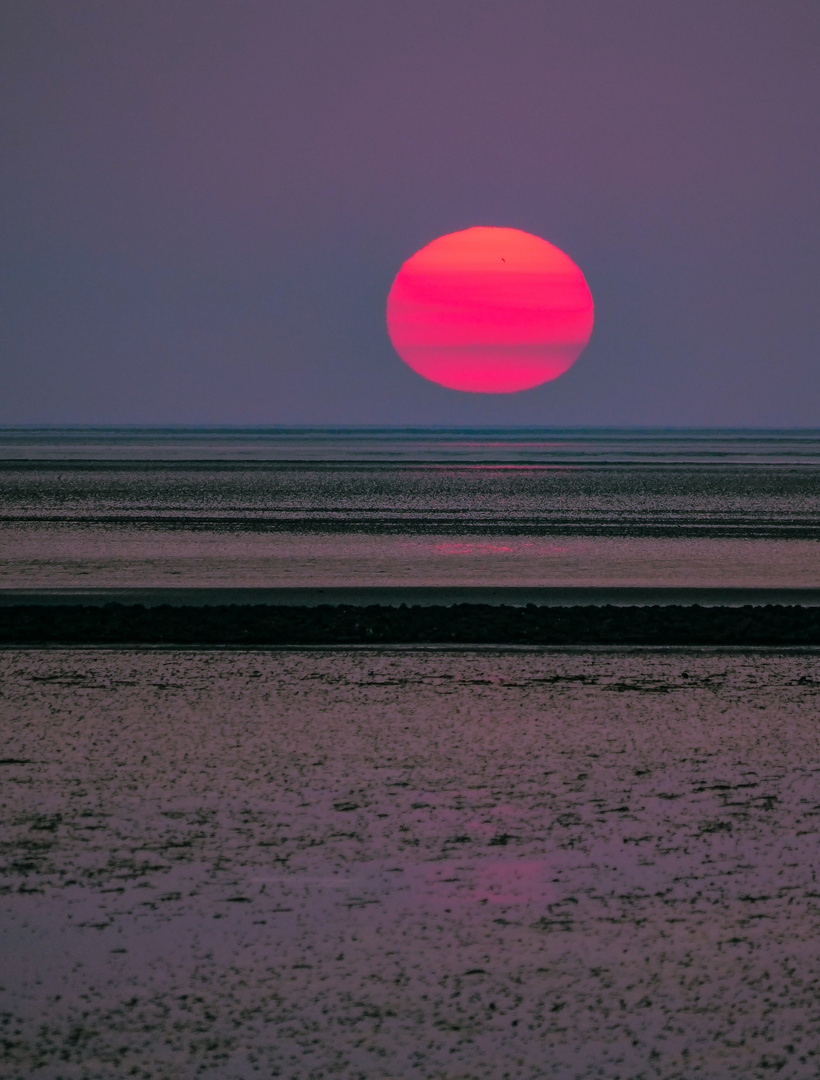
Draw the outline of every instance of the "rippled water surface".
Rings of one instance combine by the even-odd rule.
[[[813,587],[820,585],[820,434],[813,432],[254,431],[26,430],[0,432],[0,522],[4,534],[0,587],[380,585],[755,585]]]

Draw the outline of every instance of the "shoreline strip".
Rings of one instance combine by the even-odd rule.
[[[160,607],[250,607],[255,606],[316,608],[320,606],[447,607],[464,604],[497,607],[591,607],[692,606],[728,608],[778,606],[820,607],[820,588],[754,587],[563,586],[375,586],[258,587],[69,587],[18,589],[0,588],[0,608],[24,606],[49,606],[101,607],[114,603],[127,606]]]

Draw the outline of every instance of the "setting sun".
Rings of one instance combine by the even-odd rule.
[[[581,270],[564,252],[540,237],[514,228],[474,227],[437,238],[410,257],[398,271],[387,301],[387,325],[391,340],[401,358],[421,376],[450,388],[472,392],[505,393],[528,389],[560,376],[572,365],[588,343],[593,325],[593,300]]]

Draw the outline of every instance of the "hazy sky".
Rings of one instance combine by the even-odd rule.
[[[820,4],[815,0],[223,0],[0,0],[0,422],[820,425],[820,109]],[[509,225],[542,235],[569,253],[585,272],[597,307],[593,343],[565,377],[515,395],[469,395],[424,382],[394,355],[385,330],[384,301],[401,261],[437,235],[476,224]]]

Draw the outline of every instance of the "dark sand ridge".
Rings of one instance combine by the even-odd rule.
[[[818,1074],[820,919],[817,878],[820,661],[816,655],[374,652],[134,652],[65,650],[0,654],[0,755],[3,877],[0,893],[0,1075],[86,1080],[286,1077],[301,1080],[543,1080],[691,1080],[805,1080]]]
[[[533,604],[477,603],[395,605],[354,603],[285,605],[259,604],[141,605],[98,601],[88,605],[78,602],[19,603],[0,607],[0,646],[34,645],[131,645],[255,647],[314,645],[455,644],[694,646],[820,646],[820,606],[790,606],[757,603],[740,606],[703,606],[699,604],[587,605],[554,606]]]

